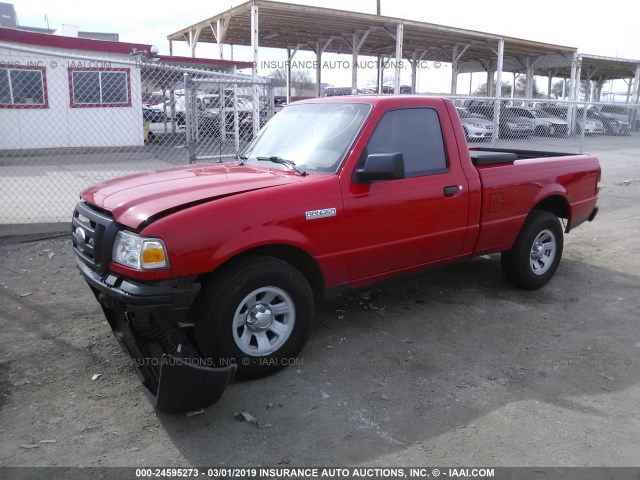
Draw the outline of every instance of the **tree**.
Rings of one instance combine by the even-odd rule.
[[[511,94],[511,84],[507,82],[503,81],[501,84],[501,97],[509,97]],[[480,85],[474,90],[473,94],[476,96],[488,96],[487,87],[487,83],[485,83]],[[494,80],[493,84],[495,92],[495,86],[496,84]]]
[[[588,91],[587,86],[587,82],[586,80],[582,80],[581,79],[579,88],[578,97],[584,97],[587,91]],[[568,98],[573,86],[571,80],[568,80],[567,82],[565,94]]]
[[[551,93],[556,99],[562,98],[564,81],[560,80],[552,84]],[[569,90],[568,91],[568,87],[565,91],[565,95],[567,95]]]
[[[516,85],[514,97],[526,97],[526,76],[519,76],[516,81]],[[539,98],[543,96],[539,90],[536,79],[534,77],[533,82],[532,94],[533,92],[532,98]]]
[[[394,83],[395,79],[395,73],[383,73],[383,78],[382,80],[383,84],[389,83]],[[378,80],[377,74],[373,74],[368,76],[367,80],[366,80],[368,84],[377,84]]]
[[[313,81],[311,73],[307,70],[291,70],[291,88],[296,90],[296,95],[300,95],[304,92],[313,92],[315,83]],[[285,68],[271,71],[269,75],[274,79],[274,87],[286,87],[286,77],[287,73]]]

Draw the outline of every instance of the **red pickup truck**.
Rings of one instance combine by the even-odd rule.
[[[407,96],[362,96],[317,99],[290,104],[267,123],[258,136],[232,161],[170,168],[108,181],[84,190],[73,215],[72,237],[79,270],[98,299],[115,334],[133,358],[149,399],[156,408],[169,412],[201,408],[215,402],[234,375],[250,379],[275,371],[299,353],[308,335],[316,301],[405,272],[478,255],[501,253],[502,270],[509,280],[525,290],[544,286],[556,272],[563,250],[563,232],[594,219],[601,171],[598,160],[591,156],[541,152],[469,149],[454,104],[445,99]]]

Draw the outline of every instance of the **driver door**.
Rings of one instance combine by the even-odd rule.
[[[446,110],[426,108],[400,108],[387,111],[380,119],[360,157],[358,165],[362,165],[368,154],[402,152],[405,166],[405,178],[365,183],[359,182],[355,173],[343,194],[346,222],[346,237],[350,245],[348,257],[351,282],[368,279],[461,255],[466,235],[469,197],[466,178],[457,157],[450,159],[447,153],[440,121],[440,115],[447,115]]]

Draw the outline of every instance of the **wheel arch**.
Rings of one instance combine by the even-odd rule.
[[[562,195],[558,193],[554,193],[537,202],[531,210],[530,213],[535,210],[540,210],[549,212],[555,215],[559,218],[563,218],[569,221],[571,217],[571,208],[566,198]]]
[[[319,299],[324,297],[326,290],[325,276],[319,264],[309,253],[302,249],[292,245],[279,243],[281,244],[269,244],[253,247],[238,253],[227,259],[223,263],[216,267],[214,271],[200,276],[202,281],[213,277],[218,273],[233,267],[233,264],[243,259],[254,256],[268,256],[277,258],[288,263],[299,271],[308,281],[315,296]]]

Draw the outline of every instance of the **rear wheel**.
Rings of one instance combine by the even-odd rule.
[[[267,375],[291,363],[306,342],[314,311],[314,302],[310,286],[305,277],[288,263],[273,257],[261,256],[243,259],[230,265],[204,286],[194,306],[193,311],[197,343],[203,354],[217,365],[234,364],[238,366],[237,377],[248,379]]]
[[[534,210],[529,216],[521,230],[512,248],[508,251],[502,253],[501,259],[502,271],[507,278],[518,287],[529,290],[537,289],[543,286],[553,277],[561,259],[563,248],[563,232],[558,218],[554,215],[545,211]]]

